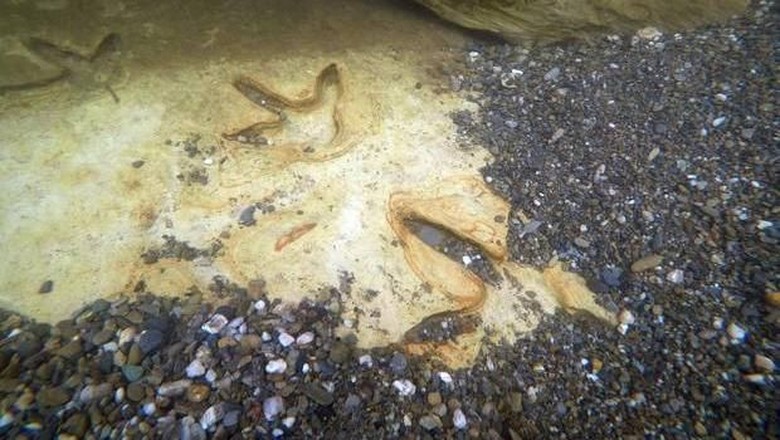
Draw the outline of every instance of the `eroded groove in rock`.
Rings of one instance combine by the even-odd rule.
[[[610,324],[615,324],[614,316],[596,304],[583,279],[577,275],[566,271],[558,264],[540,270],[506,261],[506,244],[508,205],[475,176],[439,182],[436,186],[418,191],[405,191],[392,194],[388,203],[388,220],[404,251],[404,256],[409,266],[419,278],[432,288],[431,294],[444,296],[451,304],[451,309],[427,317],[405,332],[403,342],[410,353],[435,355],[452,366],[468,365],[478,351],[479,342],[486,333],[483,326],[490,326],[492,330],[499,329],[500,336],[509,339],[517,337],[517,333],[529,330],[534,327],[540,313],[560,307],[569,313],[588,313]],[[467,241],[483,250],[502,278],[498,286],[489,286],[475,274],[449,258],[415,233],[413,221],[428,223]],[[510,330],[506,323],[515,319],[526,324]]]
[[[301,161],[317,162],[331,159],[347,152],[348,148],[343,143],[343,121],[339,104],[345,92],[337,64],[330,64],[321,71],[316,78],[313,90],[305,97],[298,99],[288,97],[249,77],[242,77],[234,81],[233,86],[246,98],[257,106],[275,114],[271,120],[257,122],[232,132],[223,134],[223,138],[241,145],[250,144],[256,138],[269,139],[269,135],[280,133],[291,121],[293,114],[305,114],[316,110],[325,103],[327,88],[335,89],[334,105],[331,117],[333,132],[331,138],[323,141],[323,145],[315,146],[307,142],[302,144],[284,143],[272,145],[269,143],[259,154],[273,155],[285,164]]]
[[[495,271],[492,262],[479,247],[470,242],[457,237],[448,231],[427,223],[415,220],[406,220],[406,225],[411,231],[430,247],[447,256],[453,261],[470,269],[485,283],[494,284],[499,281],[499,276]]]

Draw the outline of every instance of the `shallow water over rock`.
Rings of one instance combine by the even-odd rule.
[[[450,113],[476,106],[447,88],[451,49],[465,42],[462,32],[414,9],[386,2],[299,2],[294,12],[282,1],[232,2],[215,8],[210,2],[190,2],[184,5],[108,2],[86,9],[77,2],[33,2],[2,5],[0,100],[2,232],[6,251],[0,274],[0,304],[50,322],[64,317],[88,300],[132,291],[176,295],[196,289],[205,291],[217,276],[245,285],[262,280],[269,295],[293,302],[332,286],[343,286],[344,334],[356,333],[363,347],[406,341],[412,352],[438,355],[459,366],[474,358],[486,328],[498,339],[511,339],[536,327],[542,313],[585,310],[613,324],[614,317],[595,304],[582,279],[555,265],[542,271],[507,261],[508,204],[481,181],[478,170],[491,160],[482,146],[464,146],[457,140]],[[404,223],[416,219],[443,228],[482,250],[501,280],[490,284],[418,239]],[[417,331],[431,316],[475,316],[480,325],[463,325],[469,335],[458,341],[426,341]]]

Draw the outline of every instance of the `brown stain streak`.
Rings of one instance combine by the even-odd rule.
[[[301,225],[294,228],[284,235],[278,239],[275,245],[275,251],[278,252],[280,251],[289,244],[297,240],[317,226],[317,223],[307,223],[302,225]]]

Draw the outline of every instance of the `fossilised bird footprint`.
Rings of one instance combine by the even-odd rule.
[[[223,135],[224,139],[246,146],[258,147],[263,146],[270,147],[263,150],[267,153],[286,157],[289,162],[302,161],[324,161],[344,153],[342,136],[343,124],[339,103],[343,93],[343,87],[339,70],[336,64],[330,64],[321,71],[316,78],[313,90],[302,98],[291,98],[275,91],[254,79],[243,76],[233,82],[234,88],[251,102],[273,114],[270,119],[256,122],[248,126]]]
[[[30,38],[22,44],[37,57],[59,68],[60,72],[51,77],[34,80],[18,84],[0,85],[0,92],[22,91],[36,89],[63,82],[67,82],[81,89],[106,89],[118,104],[119,98],[110,85],[123,73],[118,65],[118,58],[121,39],[117,33],[110,33],[103,38],[91,54],[85,55],[43,39],[35,37]]]

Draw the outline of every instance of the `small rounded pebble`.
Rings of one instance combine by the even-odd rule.
[[[367,354],[365,355],[361,355],[358,360],[359,364],[366,367],[371,368],[373,365],[373,360],[371,356]]]
[[[292,336],[286,332],[282,332],[278,337],[278,341],[282,347],[288,347],[294,343],[296,339]]]
[[[274,396],[264,400],[263,405],[263,411],[266,418],[269,421],[276,419],[278,415],[284,411],[284,402],[281,396]]]
[[[283,359],[275,359],[270,361],[266,364],[265,369],[266,373],[271,374],[279,374],[284,373],[287,368],[287,362]]]
[[[774,361],[768,357],[764,356],[765,355],[756,354],[754,358],[754,363],[756,368],[764,372],[773,372],[776,367]]]
[[[210,394],[210,390],[208,386],[201,384],[195,384],[188,388],[186,394],[187,398],[190,402],[197,403],[204,401],[208,398]]]
[[[643,272],[657,267],[662,264],[664,258],[660,255],[654,254],[650,254],[634,262],[631,266],[632,272],[637,273]]]
[[[216,334],[220,332],[229,322],[227,318],[223,314],[216,313],[205,323],[201,327],[204,331],[210,334]]]
[[[416,393],[416,386],[410,380],[406,379],[401,380],[395,380],[392,384],[394,388],[398,391],[399,395],[404,396],[410,396]]]
[[[465,429],[468,423],[465,415],[459,407],[453,413],[453,424],[456,429],[461,430]]]
[[[200,422],[201,427],[205,430],[208,430],[214,426],[223,416],[222,405],[213,405],[206,409],[201,417]]]
[[[51,280],[47,280],[43,282],[38,291],[39,294],[47,294],[52,292],[53,290],[54,282]]]
[[[143,409],[142,408],[143,412],[146,416],[152,416],[156,411],[156,407],[155,403],[151,402],[144,404]]]
[[[190,378],[194,378],[202,376],[206,373],[206,368],[199,359],[194,359],[186,368],[186,375]]]
[[[733,343],[739,343],[743,341],[746,336],[746,332],[743,328],[738,325],[734,323],[730,323],[727,328],[727,332],[731,339]]]
[[[191,385],[193,381],[186,379],[185,379],[164,383],[159,386],[157,390],[157,394],[161,396],[167,397],[171,397],[178,396],[184,394]]]
[[[308,345],[314,341],[314,333],[312,332],[305,332],[301,334],[296,338],[296,344],[300,346],[304,345]]]
[[[673,269],[667,276],[667,280],[675,284],[679,284],[683,282],[684,280],[684,273],[682,270],[678,269]]]

